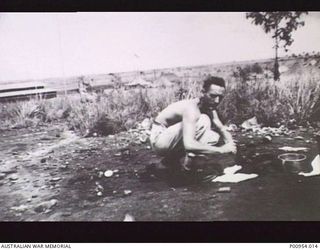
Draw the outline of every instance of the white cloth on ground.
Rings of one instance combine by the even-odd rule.
[[[308,173],[300,172],[299,175],[304,175],[302,176],[308,177],[318,175],[320,175],[320,158],[319,154],[318,154],[311,163],[312,169],[312,171]]]
[[[239,165],[234,165],[234,166],[224,169],[224,175],[219,176],[212,180],[212,182],[234,183],[236,183],[247,180],[255,178],[259,175],[255,174],[252,174],[236,173],[237,171],[241,170],[242,167]]]

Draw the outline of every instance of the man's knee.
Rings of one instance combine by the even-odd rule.
[[[152,148],[155,152],[157,154],[161,156],[164,156],[171,153],[171,152],[175,150],[176,146],[177,143],[175,141],[165,140],[164,138],[160,138],[160,139],[156,141],[156,142],[152,144]]]
[[[207,130],[209,131],[206,131],[202,137],[201,137],[199,141],[204,144],[208,144],[213,145],[217,144],[219,142],[220,136],[217,132],[211,130]]]
[[[163,141],[159,141],[158,139],[158,141],[151,143],[151,146],[154,152],[155,151],[158,155],[162,155],[168,152],[169,151],[169,147],[168,143],[164,143]]]
[[[204,114],[201,114],[197,122],[197,126],[200,130],[200,128],[203,129],[210,129],[211,127],[211,122],[209,116]]]

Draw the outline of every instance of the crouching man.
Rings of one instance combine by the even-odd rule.
[[[236,153],[237,149],[232,137],[220,120],[217,113],[216,109],[223,98],[225,93],[225,82],[223,78],[209,76],[204,82],[201,97],[187,100],[182,100],[171,104],[158,114],[153,123],[150,138],[151,147],[157,154],[164,157],[162,163],[167,166],[180,166],[188,170],[189,168],[187,163],[188,155],[210,155],[232,153]],[[215,145],[219,142],[220,136],[224,143],[220,146]],[[211,121],[214,126],[215,131],[211,129]],[[184,161],[181,161],[185,155]]]

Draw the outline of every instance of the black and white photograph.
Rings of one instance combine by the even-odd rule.
[[[203,222],[232,221],[320,221],[320,11],[275,11],[271,12],[76,12],[0,13],[0,201],[0,222],[134,222],[199,221]]]

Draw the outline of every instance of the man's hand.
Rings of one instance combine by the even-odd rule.
[[[227,130],[227,127],[223,125],[219,118],[217,113],[215,109],[213,112],[213,120],[212,120],[215,125],[220,132],[220,133],[222,136],[225,143],[228,144],[234,141],[233,140],[231,133]]]
[[[220,147],[221,153],[231,153],[235,154],[237,153],[237,149],[236,144],[232,141],[228,143],[223,145],[223,146]]]

